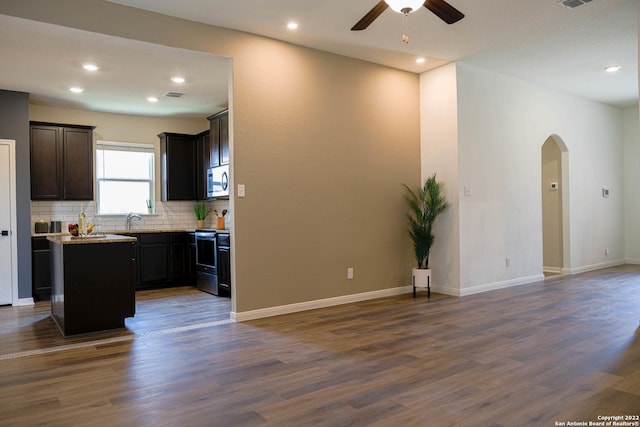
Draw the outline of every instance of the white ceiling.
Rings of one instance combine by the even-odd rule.
[[[116,3],[219,26],[245,31],[418,73],[452,61],[463,61],[471,65],[508,75],[539,85],[620,107],[638,106],[638,0],[596,0],[574,9],[567,9],[553,0],[448,0],[467,16],[461,21],[449,26],[424,8],[410,15],[408,23],[410,44],[401,43],[402,17],[388,8],[366,31],[354,32],[349,30],[378,0],[326,0],[318,1],[282,0],[110,0]],[[202,116],[221,110],[226,104],[228,60],[211,55],[164,47],[13,18],[0,15],[0,54],[3,59],[0,75],[3,89],[31,92],[33,102],[105,111],[154,115]],[[164,98],[151,106],[143,98],[151,94],[161,95],[167,91],[182,91],[186,95],[178,100]],[[86,60],[98,61],[103,68],[93,76],[78,68]],[[174,73],[185,74],[187,83],[179,87],[167,80]],[[69,94],[68,87],[75,84],[88,86],[81,96]],[[616,74],[604,73],[603,68],[611,63],[623,66]],[[301,28],[292,32],[285,27],[289,20],[296,20]],[[423,65],[414,63],[417,55],[430,58]]]
[[[230,59],[209,54],[162,46],[0,15],[0,56],[2,63],[0,70],[0,89],[19,91],[30,93],[30,102],[36,104],[116,113],[183,118],[204,118],[228,107],[228,72],[230,65]],[[92,73],[81,69],[84,62],[93,62],[100,66],[100,70]],[[175,84],[169,78],[175,75],[185,76],[185,84]],[[82,94],[73,94],[68,89],[73,86],[79,86],[85,89]],[[185,93],[182,98],[172,98],[164,96],[168,92]],[[159,97],[158,103],[150,103],[146,99],[149,95]]]

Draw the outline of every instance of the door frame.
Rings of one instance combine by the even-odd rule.
[[[559,272],[561,274],[567,274],[571,273],[570,223],[570,190],[569,159],[569,150],[563,139],[558,134],[552,134],[545,139],[540,147],[541,151],[543,145],[550,139],[554,141],[560,152],[560,160],[561,178],[562,186],[561,190],[562,228],[562,265]],[[544,251],[544,239],[542,242],[543,253]]]
[[[18,287],[18,269],[17,260],[18,256],[17,243],[17,219],[16,196],[16,159],[15,140],[0,139],[0,145],[7,145],[9,148],[9,178],[10,200],[10,239],[11,263],[10,261],[11,274],[12,306],[19,306]]]

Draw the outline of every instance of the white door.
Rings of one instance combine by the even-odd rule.
[[[12,304],[13,290],[12,278],[13,258],[11,240],[11,216],[13,203],[11,199],[12,178],[11,173],[12,169],[11,164],[11,146],[5,141],[0,141],[0,305]]]

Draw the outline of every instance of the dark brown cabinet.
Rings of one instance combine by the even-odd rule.
[[[220,294],[223,295],[230,296],[231,284],[231,271],[230,248],[230,235],[226,233],[216,233],[217,245],[217,266],[218,286]]]
[[[32,295],[35,301],[49,300],[51,292],[51,263],[50,256],[51,252],[49,247],[49,243],[46,237],[32,237]]]
[[[124,319],[135,315],[134,258],[134,242],[109,242],[78,244],[64,244],[60,242],[51,242],[52,262],[52,294],[51,315],[64,336],[122,328],[125,326]],[[100,261],[106,268],[96,268],[96,259]]]
[[[224,111],[208,117],[210,124],[211,152],[210,150],[210,167],[214,167],[229,164],[230,159],[229,140],[229,123],[228,110]]]
[[[161,195],[162,201],[177,200],[197,200],[196,176],[197,154],[197,138],[193,135],[170,133],[163,133],[159,135],[160,141],[161,163]]]
[[[138,284],[144,286],[152,285],[166,282],[168,277],[168,267],[167,263],[168,255],[166,236],[162,233],[139,234],[137,247],[138,265]]]
[[[188,270],[187,266],[188,260],[188,237],[186,233],[170,233],[168,251],[169,259],[169,266],[168,279],[171,283],[177,280],[184,280],[188,275]]]
[[[66,125],[38,122],[30,122],[30,156],[31,178],[31,200],[93,200],[94,193],[93,160],[93,126]]]
[[[195,275],[191,276],[190,267],[190,258],[189,235],[185,232],[159,232],[157,233],[144,233],[134,234],[137,239],[137,260],[136,265],[137,289],[146,289],[177,285],[190,285],[194,283]]]
[[[196,279],[196,252],[195,233],[188,233],[188,256],[187,265],[188,277],[189,283],[195,283]]]
[[[207,171],[210,166],[211,144],[210,131],[208,130],[201,133],[196,136],[197,157],[196,174],[196,195],[198,200],[207,200]]]
[[[229,125],[228,110],[208,117],[211,128],[196,135],[172,133],[166,132],[160,134],[161,170],[161,195],[162,201],[177,200],[207,200],[207,176],[209,168],[229,164],[230,159],[229,140]]]

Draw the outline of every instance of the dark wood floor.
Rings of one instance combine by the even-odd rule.
[[[414,300],[410,294],[242,323],[212,323],[207,326],[154,335],[150,320],[147,332],[135,333],[131,339],[85,343],[79,347],[0,360],[0,424],[4,426],[44,425],[65,426],[89,425],[130,426],[313,426],[556,426],[571,422],[598,421],[598,416],[626,415],[632,418],[640,416],[640,266],[624,266],[571,276],[555,276],[542,282],[460,298],[433,295],[430,301],[423,292]],[[15,314],[28,342],[31,338],[28,314]],[[159,330],[180,321],[176,313],[163,320]],[[199,323],[210,322],[186,304]]]
[[[64,338],[60,333],[51,317],[51,306],[49,301],[37,302],[34,306],[10,307],[0,307],[0,359],[32,353],[39,353],[46,349],[56,349],[61,346],[69,347],[99,340],[133,339],[135,337],[170,333],[191,327],[206,327],[213,323],[229,320],[231,305],[229,298],[220,298],[188,286],[140,291],[136,292],[136,315],[125,320],[126,329]]]

